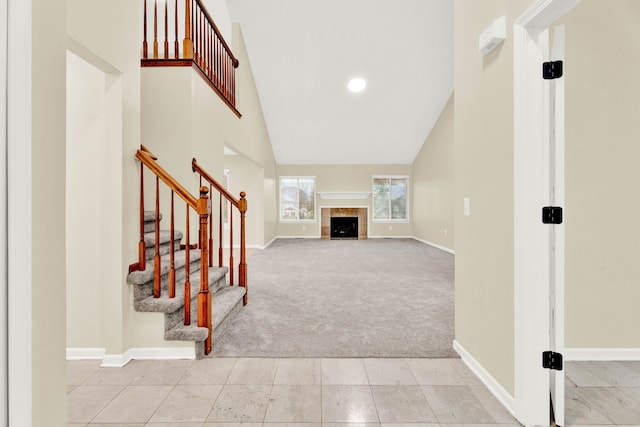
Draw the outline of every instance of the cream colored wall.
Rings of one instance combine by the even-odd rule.
[[[412,218],[414,237],[453,250],[454,246],[454,121],[454,112],[453,93],[435,125],[415,159],[412,166],[413,176],[413,211]]]
[[[31,420],[33,426],[66,425],[65,292],[65,194],[65,79],[66,60],[65,43],[66,2],[62,0],[32,0],[31,5],[32,20],[31,59],[31,109],[32,202],[31,227],[32,267],[30,282],[32,299],[31,340],[31,378],[25,380],[31,381]]]
[[[264,202],[263,198],[264,178],[264,170],[240,155],[228,155],[224,157],[224,165],[225,169],[229,169],[229,185],[228,189],[236,198],[240,198],[239,194],[243,191],[247,194],[247,212],[245,216],[245,222],[246,244],[252,247],[260,247],[264,246],[263,240],[264,232],[264,224],[263,217],[261,213]],[[234,208],[233,229],[233,243],[235,248],[240,242],[240,216]],[[227,228],[225,233],[224,242],[225,247],[229,245],[229,232]]]
[[[637,282],[640,275],[640,222],[637,217],[640,206],[637,195],[640,181],[638,162],[640,155],[640,124],[637,117],[640,107],[640,34],[638,30],[640,3],[634,0],[621,0],[610,2],[584,0],[561,21],[566,25],[566,53],[565,70],[566,98],[566,201],[565,216],[566,238],[566,347],[583,348],[640,348],[640,330],[635,325],[640,324],[640,287]]]
[[[513,22],[532,2],[528,0],[488,0],[480,2],[473,0],[457,0],[455,4],[455,98],[454,203],[456,264],[455,268],[456,282],[456,339],[509,393],[514,394],[514,373],[513,204]],[[497,18],[506,15],[507,38],[505,42],[485,57],[478,51],[478,38],[482,31]],[[470,198],[470,216],[463,216],[463,198]]]
[[[111,219],[104,215],[102,201],[101,180],[103,172],[101,153],[107,143],[106,138],[107,119],[105,97],[106,76],[103,72],[70,52],[67,52],[67,99],[66,192],[66,259],[67,277],[66,284],[67,306],[67,347],[103,347],[101,298],[95,297],[102,293],[102,276],[109,276],[112,265],[104,265],[102,245],[101,224]]]
[[[79,0],[68,0],[67,5],[67,48],[107,74],[106,89],[108,102],[112,105],[118,105],[121,111],[119,120],[108,120],[107,139],[115,142],[97,156],[109,159],[110,168],[104,172],[112,185],[112,190],[100,192],[104,203],[110,201],[110,208],[121,214],[111,216],[109,220],[109,230],[120,230],[120,233],[102,233],[104,256],[118,258],[108,263],[114,267],[109,269],[102,281],[105,287],[99,297],[102,308],[102,345],[109,354],[120,354],[130,347],[130,308],[129,287],[125,282],[128,265],[135,261],[137,254],[136,243],[138,239],[138,171],[133,156],[140,143],[140,46],[135,41],[140,39],[141,17],[139,3],[126,0],[98,0],[90,2]],[[69,300],[71,310],[84,302],[72,295]],[[73,344],[84,348],[90,344],[83,339],[73,340]]]
[[[316,192],[344,192],[357,191],[372,193],[372,176],[377,175],[411,175],[411,165],[278,165],[278,177],[285,176],[316,176]],[[371,217],[371,208],[372,204],[371,195],[364,199],[345,200],[325,199],[316,194],[316,222],[311,224],[307,223],[293,223],[279,222],[277,236],[282,237],[320,237],[320,207],[369,207],[369,217],[368,232],[370,237],[412,237],[411,219],[406,223],[372,222]],[[412,181],[410,177],[409,186],[410,184],[409,194],[411,194]],[[411,212],[411,197],[409,197],[409,212]],[[279,193],[279,178],[276,186]]]
[[[238,24],[233,24],[233,43],[234,55],[241,61],[236,76],[238,80],[236,95],[238,106],[242,114],[241,125],[234,134],[227,137],[224,142],[236,151],[252,161],[263,169],[264,182],[261,198],[263,202],[262,206],[258,205],[251,201],[253,197],[248,194],[248,207],[251,211],[251,215],[260,215],[263,223],[263,234],[260,245],[268,244],[276,236],[277,216],[277,209],[276,164],[272,146],[264,118],[261,105],[241,29]]]

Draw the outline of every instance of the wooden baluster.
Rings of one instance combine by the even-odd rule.
[[[174,50],[174,57],[175,59],[179,59],[179,52],[178,31],[178,0],[175,0],[174,19],[174,29],[175,33]]]
[[[231,67],[229,61],[231,60],[229,56],[229,52],[226,52],[226,56],[224,60],[225,70],[226,70],[224,78],[224,97],[228,99],[229,99],[229,75]]]
[[[213,249],[212,251],[213,243],[213,222],[212,224],[213,216],[213,208],[211,205],[211,208],[209,212],[209,266],[213,266]],[[213,194],[213,187],[210,183],[209,188],[209,194]]]
[[[140,228],[139,253],[139,270],[143,272],[146,268],[146,246],[144,232],[144,172],[143,174],[144,166],[141,161],[140,178]]]
[[[143,59],[148,59],[148,54],[147,33],[147,0],[144,0],[143,23],[144,28],[143,47]]]
[[[154,32],[153,53],[153,59],[157,59],[158,57],[158,49],[157,28],[157,0],[154,0]]]
[[[236,94],[235,89],[236,91],[236,83],[235,72],[234,70],[233,83],[233,104],[235,107]],[[234,69],[237,69],[239,65],[239,62],[236,58],[234,61]]]
[[[200,22],[199,32],[200,56],[200,61],[199,61],[201,69],[205,69],[204,60],[204,52],[203,43],[205,38],[204,33],[205,33],[204,28],[204,15],[201,9],[199,9],[200,14],[200,18],[199,22]]]
[[[240,233],[241,233],[239,274],[239,285],[245,287],[245,294],[243,300],[243,304],[246,305],[248,301],[248,290],[247,275],[246,252],[245,227],[245,215],[247,208],[246,194],[244,191],[240,193],[240,199],[238,202],[238,208],[240,213],[241,227]]]
[[[171,203],[170,226],[170,258],[169,281],[169,297],[174,299],[175,295],[175,257],[174,234],[174,192],[172,189],[171,194]]]
[[[203,53],[202,44],[203,35],[202,18],[202,12],[200,8],[198,6],[198,15],[197,19],[198,25],[198,36],[196,40],[197,40],[198,44],[198,62],[197,60],[198,65],[202,68],[202,57]]]
[[[218,36],[217,38],[217,34],[214,41],[215,45],[215,71],[214,84],[217,88],[218,87],[219,79],[220,59],[219,61],[219,50],[220,46]]]
[[[194,55],[193,48],[192,34],[191,21],[191,13],[190,8],[192,0],[185,0],[185,36],[183,40],[183,57],[186,59],[193,59]]]
[[[207,28],[207,75],[210,80],[211,76],[211,65],[212,61],[211,48],[211,37],[212,29],[210,25],[208,25]]]
[[[219,242],[218,255],[219,267],[223,267],[223,221],[224,223],[223,216],[223,196],[220,192],[219,199]]]
[[[189,206],[187,203],[186,208],[186,233],[185,272],[184,295],[184,325],[190,325],[191,321],[191,312],[190,279],[190,236],[189,213]]]
[[[168,31],[168,1],[165,1],[165,9],[164,30],[165,37],[164,44],[164,58],[167,59],[169,58],[169,52]]]
[[[229,269],[230,285],[233,286],[234,282],[234,269],[233,246],[233,204],[229,202],[229,233],[230,244],[229,265]]]
[[[197,64],[199,61],[199,22],[198,18],[197,9],[196,8],[197,4],[194,4],[193,16],[192,19],[194,20],[193,24],[194,30],[194,34],[193,38],[194,42],[194,59]]]
[[[208,208],[208,195],[209,189],[205,186],[200,187],[200,196],[197,206],[200,218],[199,241],[201,247],[200,290],[197,301],[198,305],[198,327],[207,327],[209,332],[205,344],[205,354],[211,353],[212,339],[211,310],[211,299],[208,286],[208,251],[207,238]]]
[[[159,178],[160,177],[156,176],[156,184],[155,217],[155,245],[154,268],[154,297],[158,299],[161,295],[161,260],[159,252],[160,239],[159,220],[160,213],[159,210]]]

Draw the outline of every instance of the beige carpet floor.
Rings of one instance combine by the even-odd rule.
[[[248,259],[249,304],[243,308],[214,344],[212,355],[216,357],[377,357],[382,358],[405,357],[457,357],[452,347],[454,336],[454,255],[411,239],[334,240],[304,239],[278,239],[266,249],[253,253]]]

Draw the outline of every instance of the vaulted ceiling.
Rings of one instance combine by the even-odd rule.
[[[453,91],[453,1],[448,0],[265,0],[226,0],[231,19],[241,25],[273,149],[278,164],[411,164]],[[347,89],[347,82],[354,77],[366,79],[366,89],[355,94]]]

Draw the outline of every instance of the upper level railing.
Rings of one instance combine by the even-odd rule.
[[[228,201],[229,241],[229,263],[230,285],[234,285],[234,259],[233,255],[234,247],[234,232],[233,219],[234,207],[240,215],[240,261],[238,265],[238,285],[246,288],[243,302],[246,306],[248,299],[247,266],[246,261],[245,215],[247,208],[246,192],[240,192],[240,199],[237,199],[230,193],[196,162],[198,161],[193,157],[192,164],[192,170],[200,175],[200,187],[204,185],[203,181],[209,184],[209,191],[213,201],[213,189],[219,193],[219,215],[218,222],[219,236],[218,265],[223,267],[223,235],[224,213],[225,207],[224,200]],[[213,238],[212,234],[213,226],[213,214],[210,212],[209,242],[209,246],[213,248]],[[209,263],[213,266],[213,251],[209,251]]]
[[[168,298],[176,298],[176,279],[174,263],[175,259],[174,237],[175,233],[174,224],[174,193],[178,195],[186,203],[186,216],[185,271],[184,294],[184,325],[190,325],[191,319],[190,252],[192,248],[190,241],[190,228],[189,219],[192,210],[199,216],[199,233],[198,246],[201,252],[200,263],[200,287],[197,299],[197,326],[208,328],[208,335],[205,341],[205,354],[210,354],[212,345],[211,295],[209,291],[209,259],[208,223],[210,215],[209,209],[208,186],[201,187],[198,199],[192,195],[157,163],[157,157],[150,152],[146,147],[142,146],[137,150],[136,157],[141,162],[140,175],[140,236],[138,265],[129,269],[146,270],[146,251],[144,217],[145,210],[144,201],[144,171],[145,167],[151,171],[155,177],[155,226],[154,273],[153,294],[156,299],[162,295],[162,271],[160,249],[160,180],[171,190],[169,271]]]
[[[208,12],[200,0],[144,0],[144,22],[141,65],[149,67],[154,66],[192,66],[198,70],[208,83],[237,116],[241,116],[236,107],[236,90],[235,71],[239,63]],[[152,37],[149,37],[149,27],[151,23]],[[151,52],[148,51],[151,43]]]

